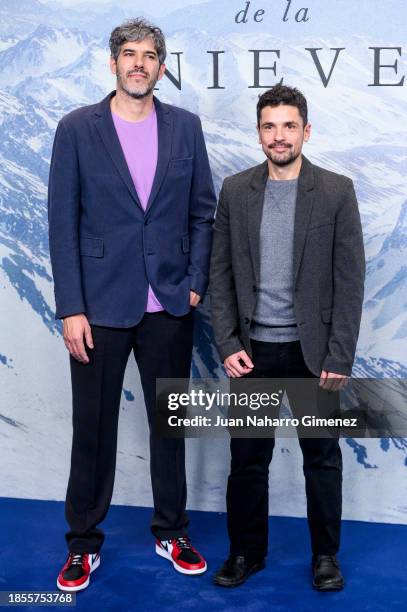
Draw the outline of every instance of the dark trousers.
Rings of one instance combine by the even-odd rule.
[[[193,311],[187,315],[178,318],[165,312],[146,313],[139,325],[123,329],[92,326],[94,349],[87,351],[91,361],[85,365],[70,357],[73,400],[73,435],[71,465],[66,501],[66,517],[70,530],[66,535],[69,551],[97,553],[103,544],[104,533],[97,527],[106,516],[112,497],[115,472],[118,420],[123,380],[127,362],[132,349],[138,366],[150,428],[150,470],[154,503],[154,510],[151,526],[152,533],[159,539],[169,539],[186,534],[188,519],[186,512],[185,448],[183,439],[164,439],[155,434],[153,424],[156,401],[156,378],[189,378],[193,343]]]
[[[231,472],[228,480],[227,495],[228,530],[232,555],[242,554],[252,560],[258,560],[266,557],[268,545],[268,471],[274,448],[274,438],[262,439],[231,438]],[[300,438],[299,443],[302,450],[307,502],[307,513],[311,539],[312,553],[334,555],[339,550],[342,498],[342,459],[338,439],[326,438]],[[252,341],[254,369],[250,376],[256,378],[268,377],[283,378],[306,378],[315,376],[308,370],[303,358],[300,342],[274,343]]]

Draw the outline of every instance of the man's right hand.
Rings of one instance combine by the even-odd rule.
[[[63,336],[66,347],[72,356],[78,361],[85,364],[89,362],[89,358],[86,352],[85,348],[84,337],[87,345],[92,350],[94,347],[91,330],[87,317],[83,314],[76,314],[78,315],[69,316],[63,319]]]
[[[251,360],[246,351],[242,350],[238,352],[231,355],[225,359],[224,364],[228,376],[235,378],[236,377],[241,377],[251,372],[254,367],[254,365]]]

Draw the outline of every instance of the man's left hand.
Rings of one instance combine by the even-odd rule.
[[[194,307],[196,307],[200,301],[200,299],[201,299],[199,294],[191,290],[190,293],[190,305]]]
[[[325,390],[330,391],[338,391],[344,388],[348,381],[348,376],[340,374],[329,372],[322,370],[320,378],[319,386]]]

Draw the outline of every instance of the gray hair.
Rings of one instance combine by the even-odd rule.
[[[123,23],[112,31],[109,40],[109,45],[112,57],[117,61],[122,45],[126,42],[139,42],[149,38],[153,41],[155,49],[157,53],[160,64],[165,63],[166,53],[166,47],[164,35],[160,28],[150,23],[146,20],[142,18],[137,18],[128,20]]]

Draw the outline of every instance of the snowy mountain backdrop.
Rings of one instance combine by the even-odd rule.
[[[264,23],[235,24],[234,17],[245,3],[220,0],[209,2],[176,0],[171,11],[155,0],[149,3],[150,17],[167,32],[168,69],[178,79],[177,52],[181,62],[182,90],[165,77],[156,92],[161,99],[201,114],[217,190],[224,177],[263,161],[255,133],[255,105],[261,89],[253,89],[253,49],[280,51],[261,55],[261,66],[276,66],[275,74],[270,70],[260,71],[260,82],[268,86],[280,80],[300,88],[308,98],[313,135],[304,152],[313,162],[354,178],[362,216],[367,258],[366,296],[354,375],[375,378],[407,378],[407,157],[406,86],[373,87],[374,55],[370,47],[404,47],[402,53],[383,51],[382,64],[392,64],[398,58],[398,71],[382,68],[383,82],[396,83],[407,73],[405,27],[407,8],[392,0],[372,11],[371,2],[350,3],[340,0],[332,10],[321,0],[309,0],[309,23],[282,22],[280,13],[265,14]],[[108,68],[108,40],[111,29],[125,18],[145,14],[145,4],[134,2],[108,2],[66,5],[54,2],[0,0],[0,304],[1,312],[0,359],[0,443],[2,466],[0,496],[64,499],[69,464],[71,421],[68,359],[54,314],[53,287],[48,253],[46,201],[50,153],[57,121],[73,108],[97,102],[116,86]],[[402,439],[386,440],[347,440],[342,443],[345,459],[344,517],[353,519],[407,522],[407,443]],[[151,506],[145,414],[135,364],[129,363],[123,390],[115,502]],[[224,493],[229,459],[225,441],[189,440],[188,444],[189,507],[215,510],[224,508]],[[271,513],[303,516],[305,508],[300,455],[294,440],[280,440],[271,471]],[[221,370],[213,344],[207,304],[199,310],[193,373],[200,376],[219,374]],[[344,48],[325,88],[309,48],[317,49],[324,74],[328,76],[336,48]],[[209,89],[213,83],[213,50],[225,51],[219,55],[219,85],[225,89]]]

